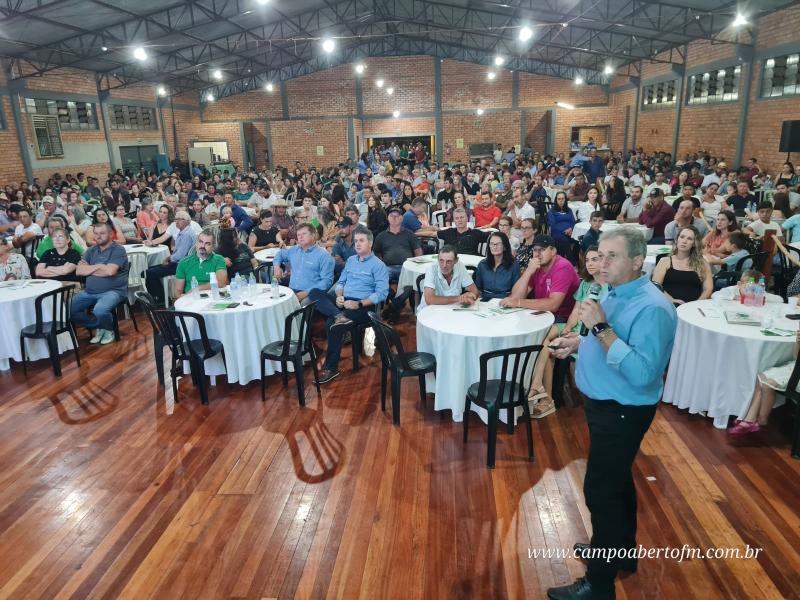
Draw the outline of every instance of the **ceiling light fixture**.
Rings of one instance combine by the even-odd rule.
[[[494,59],[494,64],[497,66],[501,66],[505,63],[505,59],[502,55],[497,55]]]
[[[478,108],[476,112],[478,116],[480,116],[484,114],[484,109],[480,108]]]
[[[208,93],[206,96],[206,101],[209,102],[214,102],[215,98],[212,93]]]
[[[496,77],[496,73],[493,71],[489,71],[487,74],[487,78],[490,80],[494,80]]]
[[[741,26],[749,24],[748,23],[747,18],[742,14],[738,12],[733,23],[733,26],[737,27]]]
[[[362,75],[364,73],[365,69],[365,65],[363,63],[359,63],[355,65],[355,71],[358,75]]]
[[[272,92],[274,91],[274,87],[273,83],[269,82],[268,82],[265,87],[266,91],[268,92]]]
[[[394,92],[394,88],[392,87],[388,87],[390,88],[387,88],[386,92],[388,95],[392,95]]]
[[[212,77],[217,80],[221,80],[222,78],[222,73],[220,69],[215,69],[212,73]]]
[[[524,42],[528,40],[532,37],[533,33],[530,27],[524,25],[519,32],[519,39]]]
[[[575,84],[577,85],[581,85],[584,83],[584,79],[579,75],[575,77]]]
[[[400,114],[400,112],[396,110],[392,113],[394,118],[399,118]]]
[[[327,38],[322,43],[322,49],[327,53],[331,53],[334,51],[335,47],[335,43],[333,39]]]
[[[269,0],[256,0],[258,4],[263,5],[264,5],[268,4]]]
[[[558,101],[560,102],[556,102],[556,105],[561,108],[563,108],[569,110],[574,110],[575,106],[571,104]]]
[[[106,46],[102,46],[101,49],[103,52],[107,52],[108,51],[108,47]]]
[[[608,65],[606,65],[604,69],[604,74],[609,75],[613,74],[614,70],[612,66]]]
[[[139,46],[139,47],[134,48],[133,54],[134,58],[140,61],[145,61],[147,58],[147,53],[145,49],[143,47]]]
[[[160,96],[164,96],[168,93],[167,92],[164,86],[158,86],[157,89],[157,94]]]
[[[384,85],[384,80],[382,79],[377,79],[375,83],[378,88],[382,88]]]

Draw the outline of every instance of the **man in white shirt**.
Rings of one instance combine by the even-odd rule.
[[[630,183],[635,186],[639,186],[643,188],[648,185],[649,181],[649,177],[647,176],[647,172],[644,167],[640,167],[637,173],[633,175],[630,179]]]
[[[258,211],[271,209],[274,198],[272,196],[271,190],[268,185],[261,181],[255,184],[255,190],[248,201],[247,206],[254,208]]]
[[[41,227],[37,224],[33,222],[30,210],[26,208],[21,208],[18,213],[19,225],[16,226],[12,242],[14,247],[19,249],[23,255],[28,258],[32,258],[32,244],[36,237],[43,235]]]
[[[758,206],[757,212],[759,218],[743,228],[743,232],[755,238],[762,238],[766,231],[775,231],[776,237],[783,238],[783,233],[779,224],[771,221],[771,217],[773,210],[772,204],[768,201],[763,201]]]
[[[480,293],[464,265],[458,261],[458,255],[454,246],[446,245],[439,250],[437,263],[430,265],[427,269],[423,285],[423,293],[418,307],[418,311],[429,305],[441,305],[458,303],[471,305],[480,297]]]
[[[631,196],[624,201],[620,213],[617,218],[617,221],[621,223],[638,223],[639,217],[644,207],[644,203],[642,200],[643,191],[641,186],[634,186],[631,192]]]
[[[512,195],[512,201],[510,206],[506,213],[512,220],[513,228],[519,228],[521,221],[526,218],[536,218],[536,213],[535,208],[525,201],[521,184],[519,186],[514,183]]]
[[[220,217],[222,209],[225,206],[224,201],[224,197],[222,192],[216,192],[204,210],[211,220],[216,219]]]
[[[663,172],[659,171],[655,173],[655,180],[647,186],[645,191],[648,195],[652,190],[657,188],[662,190],[665,196],[671,195],[671,188],[669,184],[664,180],[664,176]]]

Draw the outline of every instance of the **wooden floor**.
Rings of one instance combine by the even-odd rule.
[[[402,425],[396,428],[378,406],[379,375],[375,362],[324,387],[322,400],[310,389],[307,408],[299,409],[293,384],[285,391],[277,377],[270,378],[267,403],[260,402],[258,385],[220,385],[211,391],[210,407],[202,407],[189,379],[181,380],[179,404],[157,384],[149,335],[135,332],[124,322],[122,343],[89,348],[84,331],[78,333],[85,350],[80,370],[67,354],[62,378],[56,379],[42,360],[25,377],[17,366],[0,378],[0,598],[254,598],[543,598],[547,587],[572,581],[584,572],[583,564],[571,559],[529,559],[529,548],[562,549],[589,538],[589,516],[581,495],[588,437],[581,409],[564,409],[534,424],[536,461],[527,462],[524,428],[499,436],[497,469],[485,469],[485,427],[475,418],[467,446],[450,415],[421,406],[414,381],[403,385]],[[637,574],[618,581],[618,598],[655,599],[800,598],[800,462],[788,458],[788,415],[776,410],[773,429],[749,445],[734,447],[707,421],[662,404],[634,468],[639,494],[639,541],[643,546],[763,547],[757,560],[642,560]],[[399,326],[412,346],[413,323]],[[350,367],[348,350],[341,366]]]

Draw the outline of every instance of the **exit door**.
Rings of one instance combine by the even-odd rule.
[[[142,146],[120,146],[120,156],[123,170],[129,170],[132,172],[138,172],[141,167],[148,171],[156,171],[156,160],[159,150],[157,145],[144,145]]]

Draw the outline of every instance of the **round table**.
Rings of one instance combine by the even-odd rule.
[[[621,227],[629,227],[638,229],[645,237],[645,240],[649,241],[652,237],[653,230],[643,225],[632,223],[620,223],[615,220],[605,220],[600,230],[604,232]],[[587,233],[590,227],[590,223],[586,222],[575,223],[572,233],[572,238],[577,240],[582,236]]]
[[[740,418],[746,414],[754,391],[757,374],[768,368],[793,360],[793,348],[795,336],[775,337],[763,335],[760,326],[729,324],[725,318],[724,311],[746,312],[759,318],[766,310],[782,315],[788,312],[788,305],[768,305],[764,307],[744,307],[737,302],[702,300],[680,305],[677,310],[678,321],[677,332],[669,366],[663,397],[664,402],[673,404],[694,414],[704,412],[714,420],[714,427],[727,428],[729,416],[734,415]],[[798,323],[781,317],[774,318],[774,327],[794,331],[798,330]]]
[[[284,296],[274,301],[270,296],[268,285],[258,284],[258,295],[245,300],[254,306],[246,306],[241,303],[238,307],[220,310],[211,307],[220,301],[183,296],[175,301],[175,309],[198,313],[204,316],[208,337],[222,341],[225,353],[225,366],[220,355],[205,361],[206,374],[212,376],[227,374],[227,382],[244,384],[261,378],[259,359],[261,349],[269,343],[284,339],[285,316],[301,307],[292,289],[281,286],[279,291]],[[280,369],[280,363],[266,362],[266,374],[271,375]],[[199,336],[199,331],[189,331],[192,336]]]
[[[666,245],[656,244],[656,245],[647,245],[647,254],[643,266],[643,271],[646,275],[651,276],[655,266],[657,257],[662,254],[667,254],[671,253],[672,249],[670,246]]]
[[[10,370],[10,359],[20,362],[22,358],[19,339],[21,329],[36,322],[35,304],[34,299],[41,294],[57,289],[63,284],[59,281],[33,279],[35,280],[12,281],[0,283],[0,310],[4,324],[0,328],[0,371]],[[48,359],[49,353],[46,341],[27,339],[26,344],[26,352],[29,360]],[[58,336],[59,354],[73,348],[69,334],[65,333]],[[50,303],[44,303],[43,308],[43,320],[51,320]]]
[[[408,259],[403,263],[401,273],[398,282],[398,290],[401,290],[408,285],[416,291],[416,279],[421,274],[425,274],[430,265],[436,263],[438,259],[438,255],[425,255]],[[464,254],[459,254],[458,258],[460,262],[466,266],[476,267],[484,257],[476,255]]]
[[[148,267],[156,266],[162,264],[165,258],[170,255],[169,247],[162,245],[153,246],[149,247],[143,244],[127,244],[122,246],[127,253],[136,252],[145,252],[147,255],[147,259]]]
[[[261,263],[271,263],[277,253],[281,249],[277,248],[266,248],[258,251],[254,253],[254,257]]]
[[[480,379],[479,362],[480,355],[491,351],[542,343],[548,330],[554,322],[554,317],[550,312],[535,316],[528,310],[499,315],[491,313],[486,317],[467,311],[453,311],[454,305],[432,305],[424,307],[417,315],[417,351],[433,353],[437,361],[436,375],[428,375],[428,389],[435,393],[435,410],[451,409],[454,422],[462,422],[467,388]],[[490,377],[498,377],[502,360],[495,360],[490,363]],[[480,303],[481,313],[488,312],[488,307],[496,307],[500,301],[493,300],[486,303]],[[486,423],[487,417],[485,409],[473,405],[472,409]],[[528,382],[533,370],[532,363],[526,376]],[[505,419],[506,411],[501,411],[501,419]],[[523,412],[518,408],[517,416]]]

